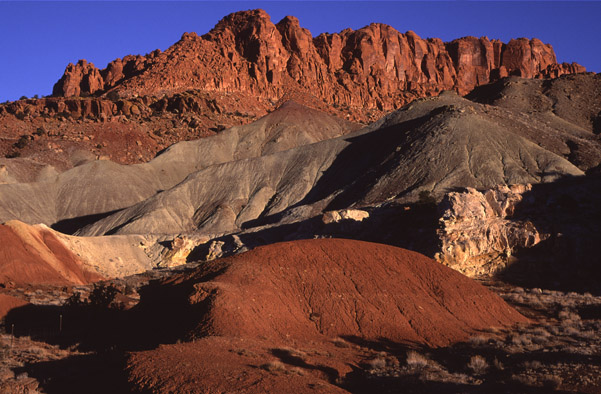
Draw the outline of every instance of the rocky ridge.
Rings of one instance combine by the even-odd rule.
[[[157,50],[145,56],[129,56],[113,61],[102,71],[84,60],[69,65],[52,91],[55,96],[68,97],[90,95],[102,95],[124,97],[171,95],[196,88],[206,91],[233,92],[243,91],[264,99],[278,100],[288,91],[300,90],[312,94],[327,104],[385,111],[395,109],[416,98],[433,95],[443,90],[454,89],[464,95],[477,86],[510,75],[532,78],[556,77],[567,73],[584,72],[584,68],[576,64],[558,64],[552,47],[536,39],[513,39],[508,44],[486,38],[465,37],[446,43],[439,39],[423,39],[411,31],[404,34],[387,25],[375,23],[358,30],[346,29],[339,33],[314,36],[300,25],[298,19],[289,15],[276,24],[272,23],[268,14],[262,10],[234,12],[225,17],[208,33],[200,37],[193,33],[187,33],[175,44],[163,53]],[[359,120],[366,120],[366,114],[359,114]]]
[[[103,70],[84,60],[69,65],[53,90],[54,97],[22,100],[0,105],[1,132],[0,153],[12,157],[32,157],[43,163],[68,168],[70,154],[75,148],[90,151],[97,157],[106,157],[121,163],[137,163],[147,161],[157,152],[176,142],[210,136],[228,127],[252,122],[290,100],[354,121],[369,122],[419,97],[431,96],[451,88],[463,95],[478,86],[512,74],[526,78],[553,78],[564,74],[585,72],[585,68],[576,64],[558,64],[552,47],[536,39],[516,39],[506,43],[486,38],[465,37],[446,43],[438,39],[423,39],[413,32],[401,33],[387,25],[373,24],[357,30],[346,29],[338,33],[313,36],[293,17],[288,16],[275,25],[262,9],[234,13],[224,18],[208,33],[200,37],[194,33],[187,33],[164,53],[158,50],[144,56],[131,55],[112,61]]]

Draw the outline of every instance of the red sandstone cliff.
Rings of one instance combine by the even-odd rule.
[[[83,60],[68,66],[63,77],[54,85],[53,95],[64,97],[107,94],[112,97],[159,96],[173,94],[192,89],[225,92],[242,92],[266,100],[279,100],[287,94],[309,93],[329,105],[362,108],[384,111],[396,108],[416,98],[435,94],[443,90],[454,89],[464,95],[476,86],[509,75],[516,75],[528,78],[544,78],[585,71],[579,64],[557,64],[553,48],[537,39],[515,39],[506,44],[486,38],[465,37],[446,43],[437,38],[424,40],[412,31],[403,34],[388,25],[372,24],[356,31],[349,29],[333,34],[322,34],[316,37],[300,26],[296,18],[288,16],[276,24],[272,23],[268,14],[263,9],[233,13],[224,18],[208,33],[200,38],[194,33],[185,33],[180,40],[163,53],[157,50],[145,56],[127,56],[109,63],[102,71]]]
[[[69,66],[54,88],[54,97],[22,100],[0,105],[0,156],[17,157],[36,155],[37,160],[63,168],[69,166],[68,152],[78,149],[88,150],[98,157],[107,157],[121,163],[132,163],[148,160],[158,151],[178,141],[201,138],[235,125],[251,123],[289,99],[352,121],[367,123],[417,98],[434,95],[446,88],[466,93],[476,86],[512,74],[530,78],[554,78],[567,73],[585,72],[579,64],[557,64],[552,48],[538,40],[518,39],[505,44],[495,39],[466,37],[445,44],[439,39],[424,40],[412,32],[402,34],[388,25],[374,24],[355,31],[347,29],[335,34],[324,34],[314,37],[293,17],[287,17],[274,25],[263,10],[234,13],[226,17],[204,36],[188,33],[165,52],[158,50],[144,56],[129,56],[113,61],[101,70],[84,60]]]

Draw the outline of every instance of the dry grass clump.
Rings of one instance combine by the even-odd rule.
[[[571,337],[576,336],[580,333],[580,330],[578,326],[568,325],[562,325],[561,330],[561,334],[565,336]]]
[[[263,369],[272,372],[283,371],[287,370],[286,369],[285,365],[280,361],[278,360],[274,360],[259,366]]]
[[[511,380],[517,383],[527,386],[535,386],[538,381],[536,377],[537,376],[521,374],[519,375],[512,375]]]
[[[250,357],[257,357],[257,354],[247,349],[239,349],[235,350],[231,350],[229,351],[234,352],[237,354],[241,356]]]
[[[543,327],[537,327],[532,330],[532,333],[538,336],[543,337],[549,337],[551,334]]]
[[[546,375],[543,377],[543,381],[542,383],[543,387],[554,390],[558,389],[562,383],[562,378],[556,375]]]
[[[367,364],[370,370],[374,371],[375,370],[382,370],[386,368],[387,364],[386,359],[382,357],[377,357],[368,361]]]
[[[473,371],[473,373],[477,375],[481,375],[485,373],[488,369],[489,365],[485,358],[479,355],[476,355],[471,357],[469,362],[467,365],[468,368]]]
[[[350,344],[344,340],[340,338],[335,338],[332,342],[336,347],[343,348],[349,348],[350,346]]]
[[[469,343],[476,346],[481,346],[486,344],[489,342],[489,338],[485,336],[479,335],[477,336],[472,337],[469,339]]]
[[[534,361],[525,361],[523,364],[523,366],[527,369],[532,369],[534,370],[539,369],[543,366],[541,362],[537,360],[532,360]]]
[[[493,365],[496,370],[501,371],[505,370],[505,368],[504,364],[495,357],[493,361]]]
[[[564,309],[558,313],[558,317],[562,322],[562,324],[566,323],[567,324],[572,324],[581,321],[581,319],[579,315],[568,309]]]
[[[577,334],[579,338],[588,340],[592,340],[597,339],[599,334],[594,330],[584,330],[586,331],[582,331]]]
[[[515,334],[510,337],[510,344],[514,345],[515,346],[527,346],[532,345],[532,340],[531,340],[529,335],[524,333],[520,334]]]
[[[428,358],[414,351],[408,351],[406,361],[408,366],[415,369],[420,369],[425,367],[429,365],[430,361]]]
[[[293,367],[285,372],[288,374],[297,375],[301,376],[305,375],[305,371],[302,368],[298,367]]]

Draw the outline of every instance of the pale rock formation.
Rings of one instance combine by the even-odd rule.
[[[369,213],[365,211],[356,209],[344,209],[340,210],[325,212],[322,217],[322,222],[325,224],[338,223],[344,220],[349,220],[361,222],[365,219],[369,218]]]
[[[513,253],[518,249],[532,247],[546,238],[546,234],[541,234],[531,222],[510,220],[516,205],[522,201],[524,192],[531,191],[532,185],[514,185],[510,186],[498,186],[483,193],[468,187],[465,192],[450,192],[440,205],[443,210],[438,235],[441,243],[440,252],[435,255],[436,260],[471,277],[490,274],[503,269],[511,262]]]
[[[190,253],[198,246],[207,242],[211,239],[208,236],[194,237],[183,235],[179,235],[173,239],[170,245],[170,248],[163,251],[161,262],[157,265],[160,267],[172,267],[185,264]]]

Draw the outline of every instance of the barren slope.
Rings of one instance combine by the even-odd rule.
[[[589,73],[567,76],[550,80],[531,80],[512,78],[502,80],[490,85],[479,87],[467,96],[469,99],[527,115],[533,127],[524,127],[522,135],[544,148],[565,157],[580,168],[586,170],[599,166],[601,161],[601,75]]]
[[[41,226],[29,226],[16,220],[0,226],[0,282],[5,285],[10,284],[84,284],[101,279],[100,275],[85,266],[79,258],[64,246],[60,240],[54,235],[53,231]]]
[[[436,98],[419,101],[392,114],[364,129],[348,135],[257,158],[230,162],[208,167],[191,175],[182,183],[141,203],[107,217],[83,230],[79,234],[94,235],[113,233],[179,233],[197,230],[205,234],[218,234],[256,225],[263,220],[296,220],[310,217],[325,210],[376,204],[389,200],[416,201],[424,190],[437,197],[456,187],[488,188],[498,184],[547,182],[566,175],[579,175],[583,172],[559,156],[543,149],[520,135],[527,122],[514,112],[512,122],[500,121],[498,116],[489,116],[487,107],[467,100],[449,92]]]
[[[307,392],[321,379],[322,392],[344,392],[332,384],[351,371],[364,355],[354,346],[334,346],[333,339],[343,338],[353,341],[390,341],[397,343],[442,346],[466,339],[472,333],[494,327],[502,327],[529,322],[498,297],[471,280],[417,253],[384,245],[337,239],[320,239],[273,244],[230,258],[201,265],[196,272],[177,276],[147,289],[142,295],[140,307],[152,309],[157,316],[154,331],[201,339],[184,345],[165,345],[150,351],[134,353],[129,362],[130,379],[138,388],[151,392],[198,393],[224,391],[263,392],[288,392],[292,383],[296,392]],[[260,366],[270,359],[280,360],[281,367],[272,372]],[[295,366],[298,370],[291,376],[284,371]]]
[[[339,136],[357,128],[357,125],[293,103],[286,103],[279,109],[250,125],[232,128],[212,137],[191,142],[178,143],[149,163],[127,166],[104,160],[88,162],[54,176],[48,175],[41,182],[22,184],[18,183],[0,184],[0,198],[4,202],[0,207],[0,222],[15,219],[30,223],[44,223],[69,232],[86,223],[113,211],[131,206],[179,183],[191,173],[212,165],[279,151],[325,139]]]

